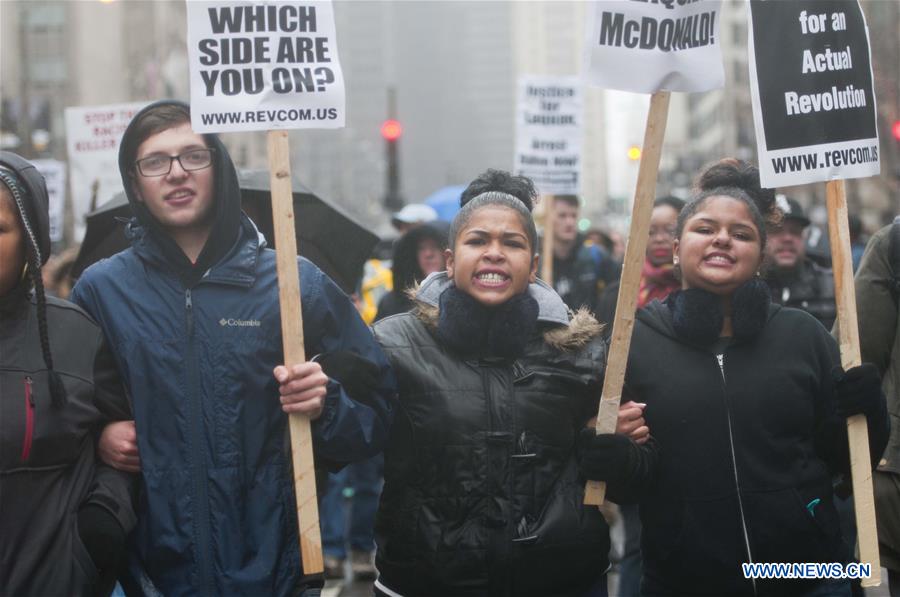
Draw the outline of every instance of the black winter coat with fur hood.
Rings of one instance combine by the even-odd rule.
[[[374,327],[376,338],[388,356],[399,381],[400,404],[385,455],[385,485],[376,523],[377,563],[380,587],[404,595],[517,595],[581,595],[602,577],[608,566],[609,530],[598,509],[582,505],[584,480],[579,478],[575,450],[577,434],[597,411],[606,351],[599,335],[601,327],[585,310],[570,316],[558,295],[540,281],[529,288],[540,307],[537,323],[517,358],[492,357],[477,349],[458,351],[440,340],[438,296],[449,284],[444,273],[427,277],[416,296],[416,310],[379,321]]]

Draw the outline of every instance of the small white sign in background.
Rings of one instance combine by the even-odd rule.
[[[519,77],[518,86],[516,145],[514,172],[532,179],[541,194],[581,194],[584,103],[583,80],[579,77],[526,76]]]
[[[84,107],[70,107],[65,109],[65,116],[69,174],[75,229],[74,242],[81,242],[85,232],[85,216],[91,209],[93,186],[97,182],[95,207],[99,207],[123,190],[118,161],[118,151],[122,135],[135,114],[146,105],[144,102],[112,105]]]

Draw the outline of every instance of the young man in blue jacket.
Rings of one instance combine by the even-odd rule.
[[[166,595],[297,595],[321,585],[321,578],[304,577],[299,559],[295,502],[284,412],[301,412],[311,417],[316,458],[332,466],[366,458],[380,451],[391,420],[395,389],[389,365],[348,298],[311,261],[299,260],[306,355],[320,355],[357,374],[342,384],[327,376],[318,362],[281,364],[283,358],[275,256],[241,208],[236,169],[218,137],[193,133],[187,104],[163,100],[137,113],[123,136],[118,163],[134,216],[126,230],[132,247],[87,269],[73,291],[72,299],[90,313],[102,326],[130,395],[135,421],[108,426],[99,444],[101,455],[113,466],[142,473],[143,485],[129,567],[146,594],[156,591]]]

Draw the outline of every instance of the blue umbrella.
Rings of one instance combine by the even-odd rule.
[[[425,198],[424,203],[434,209],[438,214],[439,219],[449,222],[451,221],[460,208],[459,204],[461,195],[466,187],[462,185],[454,185],[440,188]]]

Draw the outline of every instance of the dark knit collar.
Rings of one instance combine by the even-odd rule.
[[[721,297],[713,293],[699,289],[687,289],[674,292],[667,298],[666,303],[672,315],[673,328],[679,336],[693,343],[704,345],[709,345],[719,339],[724,319]],[[768,284],[756,277],[738,287],[732,298],[732,329],[735,340],[741,341],[751,339],[760,333],[767,320],[771,299]]]
[[[437,331],[438,338],[457,353],[482,357],[515,358],[522,354],[526,344],[534,333],[538,318],[539,308],[537,301],[528,293],[520,293],[497,307],[487,307],[455,286],[450,286],[440,295]]]

